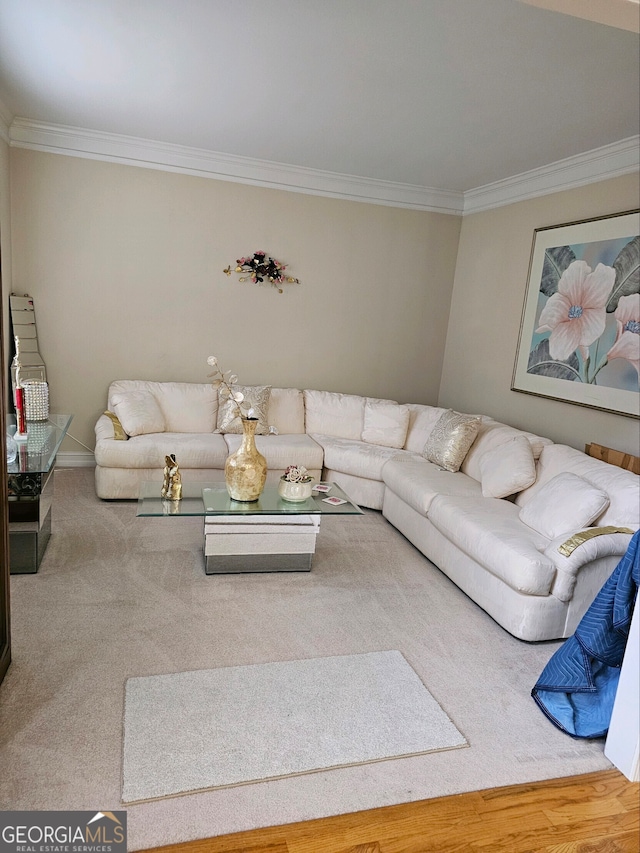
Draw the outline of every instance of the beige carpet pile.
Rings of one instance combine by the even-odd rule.
[[[123,764],[123,802],[129,803],[219,787],[223,787],[467,746],[464,739],[398,651],[376,652],[130,678],[126,683]]]
[[[468,742],[469,747],[348,767],[169,798],[128,806],[129,850],[476,789],[609,769],[602,741],[575,741],[557,730],[530,699],[530,690],[558,643],[527,644],[510,636],[461,592],[377,513],[323,519],[311,573],[204,575],[201,518],[136,518],[134,502],[101,502],[94,496],[92,468],[56,470],[52,536],[39,573],[11,578],[12,664],[0,689],[0,809],[70,809],[115,810],[121,807],[124,691],[127,679],[181,672],[398,650]]]

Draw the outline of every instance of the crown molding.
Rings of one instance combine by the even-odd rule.
[[[635,136],[513,176],[509,178],[464,192],[464,216],[536,197],[574,188],[638,171],[640,167],[640,136]]]
[[[10,126],[11,146],[162,170],[277,189],[389,206],[460,215],[463,208],[463,193],[324,171],[249,158],[150,140],[74,127],[42,123],[17,117]]]
[[[23,148],[142,167],[283,190],[374,204],[456,215],[467,215],[638,171],[640,167],[640,137],[636,136],[464,192],[444,190],[324,171],[116,134],[16,118],[8,127],[8,141],[12,147]],[[0,103],[0,134],[5,116]]]

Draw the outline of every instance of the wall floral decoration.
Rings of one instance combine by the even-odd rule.
[[[253,255],[237,259],[234,271],[240,275],[239,282],[250,281],[254,283],[261,283],[266,282],[278,289],[279,293],[283,292],[282,283],[299,283],[299,279],[285,274],[287,267],[279,261],[269,256],[263,251],[255,251]],[[231,264],[223,272],[230,277],[232,272]]]
[[[638,210],[627,213],[535,230],[534,240],[512,389],[636,417],[640,416],[640,218]]]

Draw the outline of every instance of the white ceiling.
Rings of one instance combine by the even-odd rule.
[[[512,0],[0,0],[0,99],[5,117],[87,129],[329,172],[445,190],[467,191],[635,136],[640,128],[640,42],[635,32]],[[639,10],[633,0],[606,0],[611,4]],[[540,0],[540,5],[565,4],[572,0]]]

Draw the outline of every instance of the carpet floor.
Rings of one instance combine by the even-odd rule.
[[[464,737],[470,747],[324,771],[127,806],[129,850],[479,789],[610,769],[602,741],[576,741],[558,731],[536,707],[529,692],[558,643],[527,644],[512,637],[463,594],[378,513],[323,519],[311,573],[204,575],[201,518],[136,518],[134,502],[102,502],[94,496],[92,469],[56,470],[52,536],[38,575],[11,576],[12,663],[0,689],[0,810],[70,809],[115,810],[121,808],[124,689],[127,678],[398,649]]]

